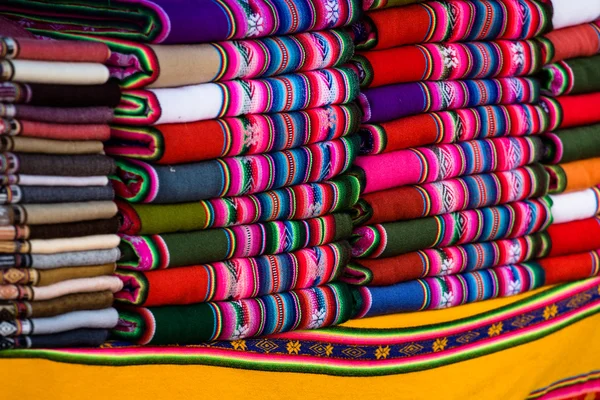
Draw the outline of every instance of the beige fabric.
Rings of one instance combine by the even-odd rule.
[[[25,220],[20,223],[24,224],[31,225],[53,224],[113,218],[117,213],[118,209],[115,203],[111,201],[89,201],[91,202],[69,203],[22,205],[22,207],[26,213]],[[9,208],[12,206],[5,206],[0,209]]]
[[[109,71],[107,67],[99,63],[75,62],[62,62],[19,60],[13,60],[1,63],[4,68],[13,68],[12,80],[17,82],[34,83],[59,84],[87,85],[102,84],[106,83],[109,78]]]
[[[73,238],[50,239],[46,240],[36,239],[28,241],[30,253],[41,254],[52,254],[65,252],[94,250],[111,249],[117,247],[121,241],[118,235],[94,235],[85,237]]]
[[[212,81],[220,71],[222,61],[219,53],[214,46],[207,44],[199,44],[195,45],[152,45],[150,46],[157,56],[160,72],[158,79],[148,86],[152,88],[177,87],[208,82]]]
[[[117,276],[99,276],[99,277],[76,279],[68,280],[53,284],[48,286],[38,287],[15,285],[0,285],[0,300],[48,300],[75,293],[87,293],[98,292],[108,290],[115,294],[123,288],[123,282]]]
[[[103,153],[103,143],[100,141],[73,141],[53,140],[36,138],[22,137],[11,137],[5,136],[1,138],[2,146],[2,151],[28,153],[55,154],[63,154],[67,155],[74,154],[99,154]]]

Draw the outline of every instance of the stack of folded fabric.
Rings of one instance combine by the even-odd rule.
[[[115,1],[107,8],[84,3],[78,5],[37,2],[33,11],[20,1],[9,1],[0,6],[3,14],[26,25],[30,31],[55,39],[79,38],[108,45],[114,53],[108,62],[112,76],[125,88],[113,122],[110,139],[105,145],[106,153],[117,158],[113,182],[122,219],[118,272],[124,288],[115,295],[119,308],[119,324],[113,334],[130,342],[156,344],[189,343],[270,334],[296,329],[316,328],[344,322],[351,316],[353,299],[347,284],[335,282],[350,258],[351,217],[347,210],[359,200],[361,177],[349,171],[359,148],[360,107],[353,102],[359,93],[358,76],[348,62],[355,52],[352,36],[341,28],[357,21],[361,8],[358,0],[259,1],[250,3],[233,1],[176,2],[158,0],[147,3]],[[130,30],[147,15],[149,29]],[[82,16],[93,15],[103,21],[97,25]],[[132,23],[122,30],[113,25]]]
[[[551,221],[551,200],[547,196],[551,178],[540,163],[547,154],[544,139],[538,135],[553,128],[554,121],[539,102],[540,82],[530,76],[538,73],[550,56],[544,40],[537,37],[551,29],[551,4],[527,0],[451,0],[443,2],[433,1],[397,7],[395,2],[374,2],[363,21],[354,27],[354,36],[362,43],[356,61],[363,89],[360,99],[364,114],[361,130],[361,154],[356,163],[364,173],[366,181],[364,194],[354,209],[354,221],[361,226],[354,230],[353,254],[355,258],[344,274],[345,281],[356,285],[357,317],[448,307],[491,298],[517,294],[548,284],[573,279],[570,275],[551,275],[546,265],[529,261],[547,256],[551,251],[549,233],[545,231]]]
[[[2,184],[0,196],[0,339],[0,348],[60,347],[102,344],[117,321],[118,314],[112,306],[113,294],[122,288],[122,282],[114,274],[119,252],[117,208],[108,176],[115,171],[115,162],[103,153],[103,141],[109,137],[108,118],[119,101],[120,91],[118,84],[109,81],[109,71],[103,64],[111,53],[105,45],[80,42],[45,41],[33,38],[6,21],[0,21],[0,33],[7,36],[0,37],[0,113],[0,164]],[[87,114],[104,116],[92,121],[85,120]]]

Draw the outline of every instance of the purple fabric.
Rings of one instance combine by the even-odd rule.
[[[399,118],[399,117],[421,113],[425,108],[425,93],[422,87],[417,83],[408,83],[404,84],[386,86],[365,90],[360,97],[360,102],[364,110],[363,117],[365,121],[376,122],[390,121]]]
[[[112,121],[113,117],[113,110],[108,107],[93,107],[71,108],[43,107],[24,105],[15,105],[16,114],[15,118],[26,120],[45,122],[83,124],[93,124],[108,123]],[[0,117],[6,117],[1,114]]]

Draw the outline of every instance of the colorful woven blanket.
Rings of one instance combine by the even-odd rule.
[[[588,57],[572,59],[555,63],[544,67],[542,75],[542,93],[557,96],[568,94],[577,94],[595,92],[600,91],[600,71],[597,66],[600,62],[600,55]]]

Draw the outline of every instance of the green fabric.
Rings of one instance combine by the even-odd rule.
[[[596,55],[596,56],[572,59],[566,62],[572,70],[574,78],[573,87],[571,94],[586,93],[600,91],[600,55]]]
[[[555,157],[553,161],[556,163],[560,162],[563,163],[591,158],[600,157],[600,124],[593,125],[561,130],[555,133],[560,141],[560,145],[562,148],[562,157]],[[600,70],[600,63],[597,68]]]
[[[439,231],[437,219],[431,218],[423,218],[395,223],[384,224],[387,234],[390,239],[387,243],[386,249],[381,257],[386,257],[404,253],[432,247],[435,243]]]

